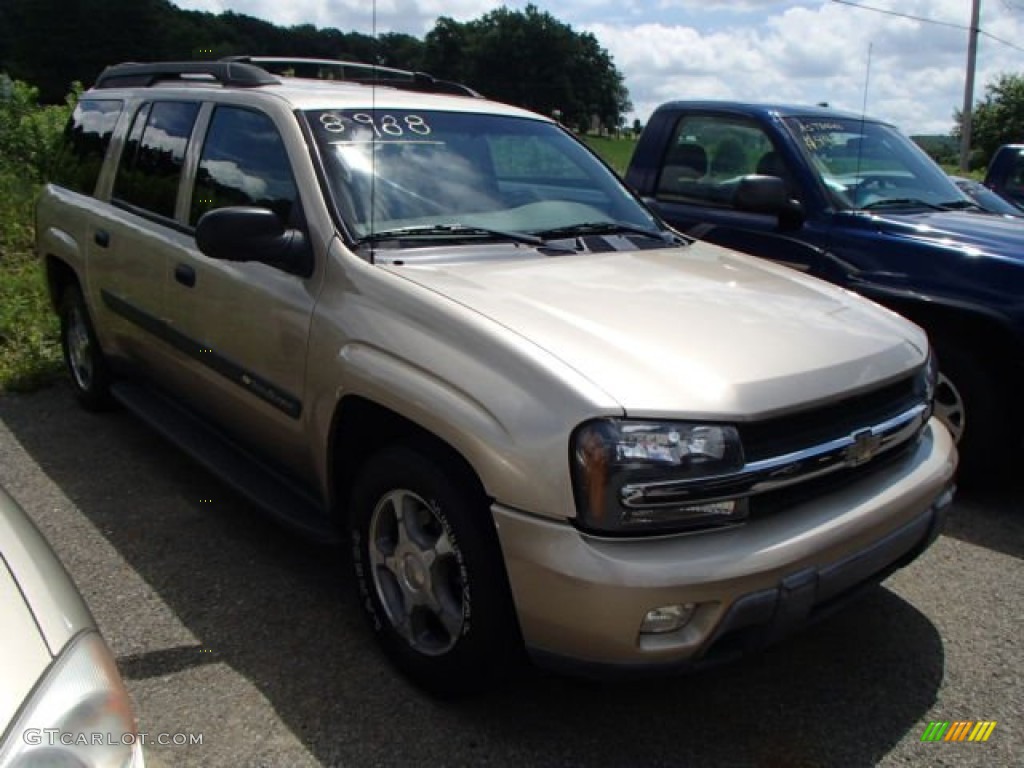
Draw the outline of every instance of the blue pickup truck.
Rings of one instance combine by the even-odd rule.
[[[984,479],[1016,460],[1024,419],[1024,221],[982,212],[923,151],[890,124],[826,108],[741,103],[676,101],[662,105],[652,115],[639,140],[626,175],[627,183],[674,228],[689,236],[776,261],[860,293],[912,319],[928,331],[942,371],[935,407],[959,443],[962,479]]]
[[[984,185],[1024,211],[1024,144],[1008,144],[1000,147],[993,156],[988,167],[984,181]]]

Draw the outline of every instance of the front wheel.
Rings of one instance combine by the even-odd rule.
[[[507,579],[485,497],[457,466],[406,446],[394,446],[374,455],[363,467],[353,489],[350,526],[354,565],[363,607],[380,644],[393,663],[416,684],[435,695],[448,696],[480,691],[500,681],[516,662],[520,645]]]
[[[947,342],[936,342],[940,373],[935,395],[935,414],[945,425],[956,442],[960,456],[959,475],[962,482],[969,484],[998,475],[1005,469],[1012,453],[1015,434],[1004,388],[999,380],[978,356],[969,351],[963,344]]]
[[[60,336],[64,359],[78,400],[87,410],[100,410],[110,405],[109,385],[110,380],[106,361],[95,335],[81,289],[76,285],[70,285],[63,292],[59,308],[60,322]]]

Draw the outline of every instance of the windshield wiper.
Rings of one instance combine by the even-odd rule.
[[[671,238],[671,234],[665,231],[650,229],[627,223],[611,221],[599,221],[595,222],[587,222],[535,232],[535,235],[546,240],[587,235],[612,234],[628,233],[643,236],[668,242]]]
[[[459,224],[434,224],[409,226],[377,231],[360,238],[360,243],[374,243],[386,240],[423,237],[431,239],[448,237],[458,239],[469,237],[480,237],[500,239],[537,247],[549,247],[544,239],[538,236],[523,232],[509,231]]]
[[[926,208],[930,210],[945,211],[950,209],[949,207],[932,203],[914,198],[894,198],[874,201],[860,207],[859,210],[864,211],[888,208],[897,208],[920,207]]]
[[[943,209],[950,210],[986,210],[981,206],[973,201],[965,200],[958,200],[940,204]]]

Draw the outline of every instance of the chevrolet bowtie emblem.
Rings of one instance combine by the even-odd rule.
[[[842,455],[847,466],[854,467],[861,465],[869,461],[876,455],[882,444],[882,437],[873,433],[869,428],[850,435],[854,443],[847,448]]]

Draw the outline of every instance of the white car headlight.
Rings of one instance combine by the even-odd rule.
[[[144,761],[130,698],[119,676],[114,658],[98,633],[90,631],[77,636],[55,661],[7,734],[6,744],[0,745],[0,764],[9,768],[29,768],[33,766],[59,766],[63,768],[144,768]]]

